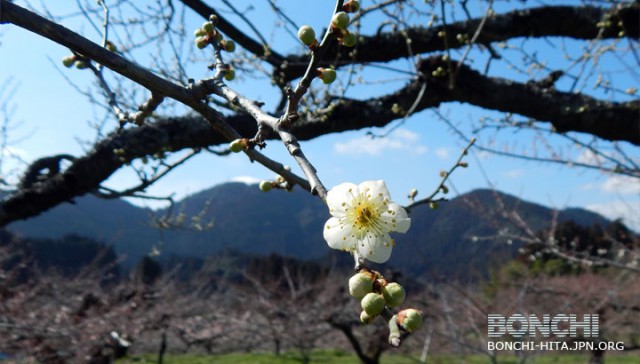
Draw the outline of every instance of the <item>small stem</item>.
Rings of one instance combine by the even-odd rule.
[[[408,213],[413,208],[420,205],[429,203],[434,202],[433,198],[440,192],[445,183],[452,174],[456,169],[462,166],[461,162],[464,157],[468,154],[469,149],[473,146],[477,139],[473,138],[469,142],[469,144],[464,148],[456,162],[448,171],[446,171],[437,187],[435,189],[429,196],[423,199],[416,201],[405,207]]]
[[[401,338],[401,334],[400,329],[397,323],[397,315],[393,315],[389,320],[388,322],[389,332],[390,330],[389,337],[389,344],[394,347],[398,347],[402,344]]]
[[[298,116],[297,112],[299,103],[301,99],[310,87],[312,81],[316,78],[317,72],[317,68],[320,62],[327,50],[329,45],[329,41],[334,39],[333,35],[334,33],[330,24],[321,42],[312,52],[311,58],[307,67],[305,73],[293,92],[289,93],[289,98],[284,115],[281,117],[280,122],[284,127],[288,127],[297,120]],[[343,0],[337,0],[333,15],[340,11],[343,5]]]

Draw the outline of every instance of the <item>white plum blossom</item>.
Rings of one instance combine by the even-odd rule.
[[[326,202],[332,216],[325,224],[323,235],[330,248],[348,251],[362,258],[378,263],[382,263],[389,260],[395,241],[390,237],[389,232],[406,232],[410,226],[410,219],[403,207],[391,201],[390,195],[384,181],[366,181],[356,185],[352,183],[344,183],[334,187],[327,193]]]

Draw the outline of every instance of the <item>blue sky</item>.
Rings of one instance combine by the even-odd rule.
[[[16,90],[12,95],[0,94],[11,105],[15,106],[8,146],[4,153],[2,172],[4,176],[20,166],[5,156],[13,152],[28,162],[45,155],[63,153],[80,155],[86,147],[77,140],[93,140],[96,131],[89,123],[99,121],[105,113],[99,108],[90,106],[86,98],[64,79],[69,78],[82,90],[89,90],[94,80],[89,72],[63,69],[59,60],[68,54],[68,50],[13,26],[3,25],[0,29],[0,84]],[[327,188],[346,181],[356,182],[374,179],[385,179],[394,198],[402,204],[409,189],[417,188],[423,196],[431,192],[439,181],[439,171],[450,167],[465,145],[433,111],[426,110],[411,117],[386,137],[373,139],[366,136],[366,130],[329,135],[302,143],[304,151],[318,170],[321,179]],[[581,169],[517,160],[475,151],[467,157],[469,168],[458,170],[451,178],[452,195],[490,186],[531,201],[558,208],[585,207],[611,218],[624,217],[628,224],[640,231],[640,181]],[[148,190],[151,195],[175,194],[178,198],[229,180],[254,181],[273,178],[273,173],[258,165],[249,163],[244,155],[234,155],[224,158],[203,154],[174,172]],[[300,46],[285,29],[273,27],[271,11],[260,2],[237,1],[233,3],[261,29],[267,29],[265,36],[279,52],[286,54],[299,51]],[[406,74],[373,69],[363,74],[366,83],[349,88],[349,97],[362,98],[385,93],[402,85],[409,79]],[[321,2],[306,2],[303,7],[278,1],[288,8],[298,24],[310,24],[318,31],[327,23],[332,9]],[[268,110],[277,101],[276,94],[266,78],[250,79],[240,75],[231,85],[250,97],[266,102]],[[452,122],[466,125],[467,120],[494,115],[489,112],[465,105],[449,104],[440,108],[440,112],[449,116]],[[208,76],[204,54],[195,52],[189,39],[183,47],[193,61],[188,69],[189,75],[195,78]],[[64,19],[64,24],[96,41],[101,37],[80,16]],[[282,145],[272,140],[263,152],[271,157],[296,168]],[[124,188],[136,184],[135,174],[124,169],[108,181],[109,187]],[[533,139],[531,133],[512,134],[508,133],[509,146],[519,149],[529,149]],[[638,80],[626,75],[622,67],[614,81],[624,89],[638,84]],[[194,30],[203,20],[187,9],[184,14],[187,27]],[[70,14],[76,5],[53,4],[51,10],[55,15]],[[566,54],[580,54],[585,44],[565,42]],[[412,61],[399,61],[389,66],[411,72]],[[136,53],[141,60],[149,60],[155,50],[143,49]],[[505,11],[522,3],[508,4],[498,1],[495,12]],[[515,71],[505,67],[499,71],[502,75],[525,79]],[[560,67],[566,59],[548,57],[550,67]],[[363,25],[363,33],[372,30],[377,23],[374,17]],[[567,150],[579,158],[586,160],[594,157],[581,151]],[[471,53],[471,60],[482,66],[484,55]],[[546,50],[543,41],[526,45],[532,49]],[[146,200],[131,200],[136,204],[153,207],[159,206]],[[339,82],[346,82],[345,71],[338,71]],[[634,156],[638,155],[636,147],[624,146]],[[112,120],[104,130],[109,131],[115,127]],[[384,129],[371,129],[373,133],[382,134]],[[608,98],[613,96],[601,94],[596,96]],[[604,58],[601,62],[614,62]]]

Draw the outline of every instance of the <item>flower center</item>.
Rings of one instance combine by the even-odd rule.
[[[370,208],[366,206],[362,206],[357,209],[357,219],[360,223],[365,224],[369,224],[367,223],[371,220],[372,214]]]
[[[366,201],[365,202],[356,207],[356,212],[355,216],[357,224],[365,228],[369,228],[375,225],[375,221],[378,217],[377,211],[374,206]]]

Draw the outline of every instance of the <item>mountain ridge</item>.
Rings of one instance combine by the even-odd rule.
[[[163,254],[201,258],[228,249],[254,254],[267,255],[272,253],[305,259],[319,259],[331,253],[322,236],[323,225],[330,215],[321,200],[301,190],[261,192],[256,186],[232,181],[190,195],[175,204],[173,210],[183,214],[189,224],[198,215],[203,225],[213,220],[213,227],[202,231],[186,230],[160,230],[149,223],[153,214],[157,217],[167,213],[167,209],[153,211],[118,200],[103,200],[89,195],[78,199],[75,204],[63,204],[40,216],[11,224],[7,230],[29,237],[57,238],[70,234],[83,235],[113,246],[118,254],[126,256],[125,265],[130,267],[154,249],[159,249]],[[506,259],[515,255],[520,244],[517,240],[509,242],[501,238],[500,231],[516,232],[518,228],[501,216],[507,211],[518,211],[534,232],[548,226],[555,214],[550,208],[497,191],[480,189],[455,197],[434,211],[426,206],[416,208],[411,212],[412,226],[408,233],[395,235],[397,246],[388,264],[403,271],[418,273],[427,271],[449,276],[487,273],[490,261]],[[609,221],[595,213],[577,208],[567,208],[558,213],[558,221],[573,220],[580,225],[605,224]],[[494,241],[482,239],[489,236],[495,236]]]

